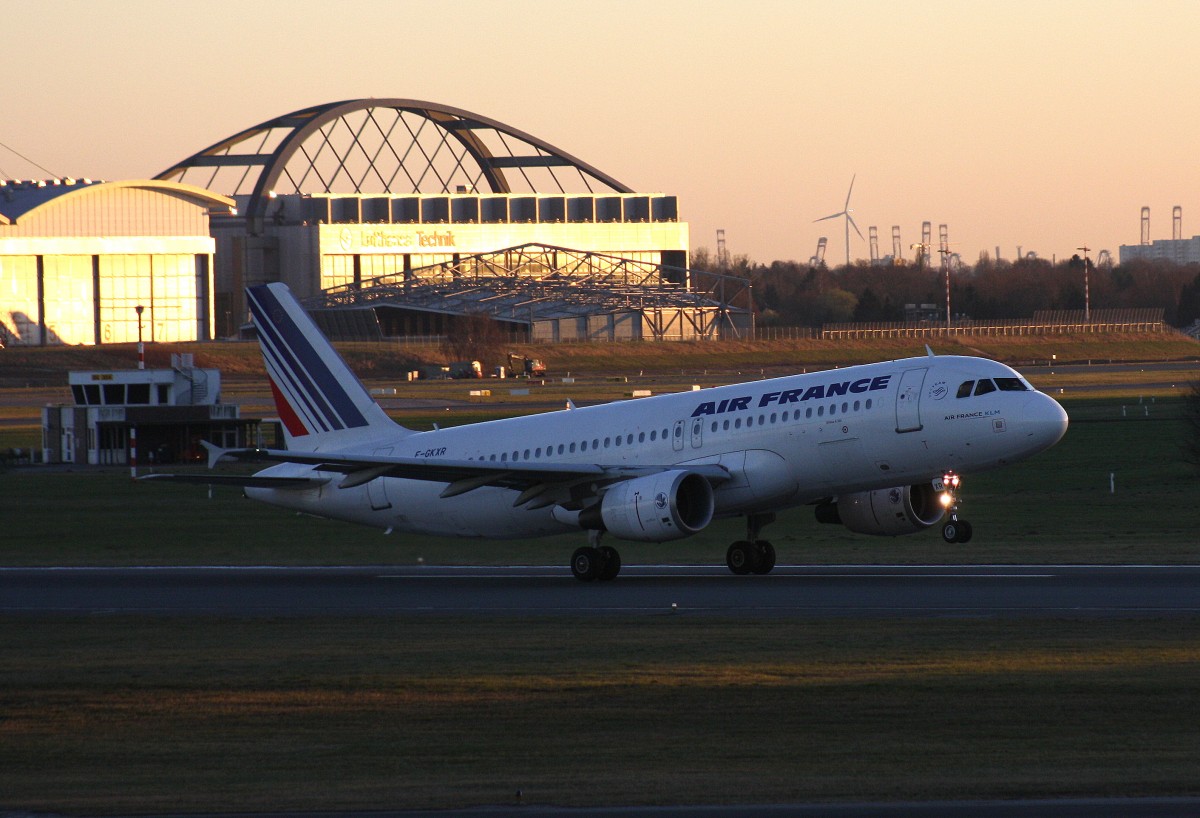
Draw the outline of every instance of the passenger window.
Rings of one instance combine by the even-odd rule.
[[[730,428],[730,422],[727,418],[723,422],[723,430],[727,432]]]
[[[560,443],[557,447],[557,452],[560,456],[564,453],[564,445]]]
[[[580,451],[586,451],[587,449],[587,441],[582,441],[580,444]]]
[[[981,379],[977,384],[974,392],[975,396],[978,396],[986,394],[996,390],[994,383],[989,379]]]
[[[842,413],[844,414],[848,412],[848,403],[844,402],[842,404]]]
[[[718,424],[714,421],[711,425],[711,432],[716,433],[718,428]]]
[[[655,430],[650,433],[650,439],[652,442],[656,440],[657,435],[657,431]]]
[[[855,400],[853,404],[853,410],[857,413],[860,409],[860,403],[862,403],[858,400]]]
[[[530,459],[530,450],[524,450],[523,455],[523,459],[526,460]]]
[[[957,393],[957,398],[964,398],[970,396],[975,382],[972,379],[961,384]]]
[[[749,416],[751,417],[746,418],[746,424],[747,428],[752,427],[754,423],[754,419],[753,416]]]
[[[806,418],[811,418],[813,413],[812,407],[808,407],[805,414]]]
[[[818,409],[817,413],[818,417],[823,417],[824,415],[824,406],[819,406]]]
[[[776,413],[772,413],[770,416],[770,421],[772,424],[776,423],[777,417]]]
[[[604,440],[604,448],[610,448],[611,440],[608,436]]]
[[[735,419],[734,425],[735,429],[740,429],[741,427],[742,421],[739,417],[738,419]]]
[[[640,432],[638,436],[638,440],[640,444],[645,442],[645,437],[646,437],[644,432]]]
[[[569,452],[571,453],[575,453],[576,451],[576,443],[572,442],[569,446]]]
[[[872,407],[873,402],[872,399],[867,399],[865,403],[865,409],[869,411]]]

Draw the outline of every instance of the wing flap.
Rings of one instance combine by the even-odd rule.
[[[141,476],[137,479],[194,484],[235,486],[240,487],[300,490],[316,488],[331,482],[329,477],[276,477],[248,475],[174,474],[153,474]]]

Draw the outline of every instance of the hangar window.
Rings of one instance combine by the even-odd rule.
[[[93,384],[84,385],[84,389],[86,400],[86,405],[101,405],[99,385]]]
[[[986,394],[996,390],[994,383],[989,379],[982,379],[977,382],[974,394],[978,396]]]
[[[76,384],[71,387],[76,405],[86,405],[86,399],[83,386]]]
[[[970,396],[975,382],[972,380],[961,383],[956,396],[958,398],[964,398]]]

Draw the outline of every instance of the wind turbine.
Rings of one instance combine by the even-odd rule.
[[[814,220],[814,223],[821,221],[842,217],[845,217],[845,237],[846,259],[846,266],[850,266],[850,252],[849,245],[850,227],[853,226],[855,231],[862,240],[863,236],[850,214],[852,211],[849,207],[850,200],[856,175],[855,173],[852,178],[845,202],[843,210],[825,217]]]

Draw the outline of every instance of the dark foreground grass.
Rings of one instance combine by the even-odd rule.
[[[511,803],[519,789],[526,804],[661,804],[1196,794],[1200,725],[1194,716],[1200,661],[1200,619],[1013,621],[915,620],[781,620],[691,618],[683,614],[656,618],[480,621],[431,618],[261,621],[142,619],[0,619],[0,810],[117,812],[429,807]]]

